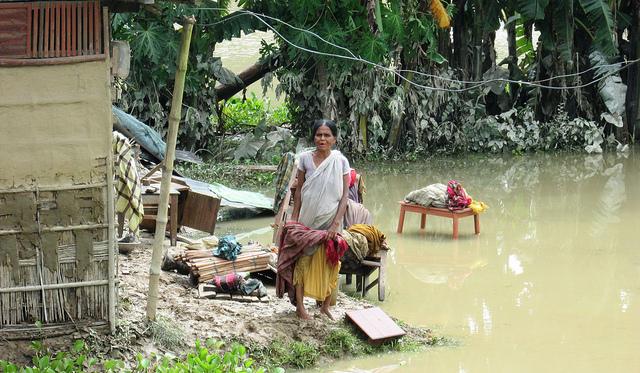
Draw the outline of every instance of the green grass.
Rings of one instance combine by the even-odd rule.
[[[242,168],[239,163],[233,162],[221,163],[210,162],[199,165],[191,164],[182,165],[178,165],[178,171],[187,177],[197,180],[210,183],[220,183],[231,188],[250,189],[258,189],[273,186],[275,176],[275,172],[252,171]]]
[[[432,346],[451,346],[456,345],[453,340],[443,337],[437,337],[424,330],[420,332],[409,333],[400,339],[389,341],[376,345],[369,343],[364,335],[350,324],[345,323],[341,326],[330,331],[326,338],[318,345],[310,342],[302,341],[285,342],[281,340],[274,340],[267,346],[251,346],[249,349],[251,357],[256,361],[265,366],[290,367],[300,369],[307,369],[316,365],[320,358],[325,357],[332,359],[337,359],[394,352],[414,352]],[[403,323],[399,323],[405,326],[405,330],[409,328]]]
[[[167,349],[172,350],[178,349],[184,345],[185,335],[184,331],[175,321],[163,316],[159,316],[156,320],[149,323],[149,331],[154,343]]]

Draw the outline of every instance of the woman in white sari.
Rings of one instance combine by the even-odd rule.
[[[294,208],[291,220],[297,221],[312,229],[328,231],[327,240],[334,239],[342,229],[343,219],[347,206],[350,167],[346,158],[338,151],[332,149],[337,139],[337,130],[335,122],[328,120],[319,120],[314,122],[312,132],[316,150],[302,153],[299,159],[297,177],[298,183],[294,197]],[[303,256],[297,261],[294,273],[294,283],[296,290],[296,312],[299,317],[305,319],[310,318],[303,305],[303,296],[308,296],[322,302],[321,312],[333,319],[329,309],[331,301],[331,293],[336,290],[340,262],[335,267],[327,263],[324,245],[305,248]]]

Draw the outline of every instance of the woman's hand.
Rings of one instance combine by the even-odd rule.
[[[333,222],[327,231],[327,240],[332,240],[336,237],[339,226],[339,222]]]

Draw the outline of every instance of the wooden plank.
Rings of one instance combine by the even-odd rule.
[[[31,52],[30,57],[38,57],[38,52],[39,18],[39,5],[36,3],[32,5],[32,31],[31,48]]]
[[[371,342],[381,342],[389,339],[401,337],[406,334],[395,322],[378,307],[370,308],[346,312],[346,317],[366,334]]]
[[[60,7],[61,11],[61,17],[60,15],[61,23],[61,35],[60,56],[67,57],[67,37],[68,33],[67,26],[67,2],[62,2]]]
[[[89,44],[87,38],[89,37],[88,34],[87,30],[88,24],[88,19],[89,7],[86,1],[83,1],[82,4],[82,54],[84,55],[89,53]]]
[[[180,225],[185,226],[212,234],[214,233],[221,200],[210,192],[208,193],[192,189],[186,193],[185,201],[180,208],[181,212],[180,217]]]
[[[93,55],[69,57],[65,57],[41,59],[26,59],[4,58],[0,58],[0,66],[35,66],[54,65],[58,65],[78,63],[94,61],[98,61],[106,59],[106,56],[103,54],[96,54],[98,55]]]
[[[60,57],[61,37],[61,6],[60,2],[56,2],[54,3],[55,15],[55,57]]]
[[[85,26],[85,30],[87,33],[88,53],[93,55],[94,51],[93,38],[93,4],[87,1],[85,4],[87,12],[85,15],[85,19],[89,22]]]
[[[29,36],[30,32],[29,13],[29,9],[28,4],[21,3],[17,4],[0,4],[0,56],[5,57],[22,58],[26,58],[30,55]]]
[[[71,26],[70,35],[70,56],[74,56],[78,53],[76,51],[76,47],[77,17],[76,12],[77,6],[77,2],[70,2],[70,28]]]
[[[93,17],[94,21],[93,22],[94,26],[93,30],[94,40],[94,53],[96,54],[101,53],[101,49],[100,44],[101,44],[100,33],[100,13],[99,2],[95,1],[93,4]]]
[[[45,12],[45,7],[40,2],[38,8],[39,15],[39,21],[38,44],[38,58],[43,58],[44,56],[45,31],[46,29],[45,21],[46,17]]]
[[[46,52],[48,48],[49,24],[49,14],[48,10],[49,4],[45,2],[41,10],[41,18],[43,19],[42,30],[42,39],[39,56],[41,58],[45,58],[49,56]]]
[[[103,48],[103,53],[110,59],[110,51],[109,34],[110,36],[109,27],[109,18],[108,7],[102,7],[102,26]]]
[[[26,30],[27,34],[26,39],[26,49],[27,57],[31,57],[31,44],[30,46],[32,35],[31,33],[32,29],[32,4],[31,3],[27,4],[26,3],[27,17]]]
[[[50,22],[49,38],[50,38],[49,42],[48,55],[50,57],[55,57],[55,44],[56,36],[55,17],[56,13],[55,4],[56,3],[50,2],[49,14]]]

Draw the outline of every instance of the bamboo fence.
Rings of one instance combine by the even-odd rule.
[[[105,183],[40,188],[36,187],[0,190],[0,239],[4,238],[6,242],[17,242],[15,247],[0,247],[0,338],[9,339],[28,338],[36,332],[41,336],[75,331],[74,326],[104,326],[113,324],[115,316],[115,261],[113,232],[112,203],[113,194],[111,184]],[[16,199],[17,192],[19,197],[34,201],[36,206],[31,210],[36,216],[22,216],[22,211],[13,211],[13,218],[7,200]],[[66,209],[74,213],[67,219],[60,219],[53,224],[44,217],[54,212],[60,217],[60,210]],[[45,247],[45,234],[53,235],[53,249]],[[11,255],[13,249],[17,254],[17,263],[12,263]],[[23,220],[34,219],[35,223],[26,225]],[[84,241],[77,241],[78,232],[85,237]],[[43,326],[36,326],[36,322],[41,322]],[[28,228],[21,229],[21,224]]]

